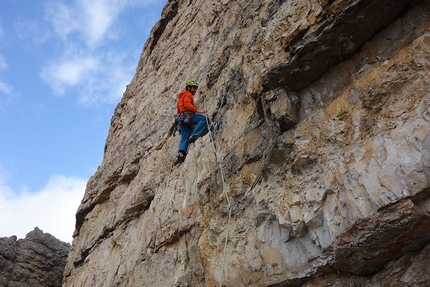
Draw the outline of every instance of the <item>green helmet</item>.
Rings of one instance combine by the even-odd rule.
[[[186,82],[186,86],[191,86],[198,87],[198,83],[194,80],[191,79]]]

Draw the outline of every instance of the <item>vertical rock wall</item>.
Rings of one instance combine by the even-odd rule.
[[[76,229],[65,272],[65,286],[220,286],[349,286],[427,286],[429,281],[430,167],[430,76],[430,1],[346,0],[269,1],[253,0],[242,1],[172,0],[167,3],[144,48],[136,72],[113,116],[102,163],[88,183],[86,192],[76,216]],[[180,138],[172,136],[176,97],[189,77],[201,83],[195,100],[219,126],[213,143],[208,135],[191,144],[186,161],[180,165],[172,165]]]

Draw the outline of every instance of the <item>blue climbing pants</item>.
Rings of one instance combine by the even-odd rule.
[[[182,136],[178,151],[183,151],[186,155],[187,151],[188,145],[188,140],[190,136],[199,137],[203,134],[207,125],[206,118],[206,116],[199,114],[192,114],[190,124],[186,125],[182,125],[181,130],[181,136]],[[192,124],[196,126],[192,134],[191,133]]]

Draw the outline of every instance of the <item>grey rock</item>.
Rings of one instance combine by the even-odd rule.
[[[62,285],[63,274],[68,252],[70,248],[70,244],[60,241],[48,233],[45,233],[37,227],[27,234],[25,239],[19,239],[15,236],[0,238],[0,286],[11,287],[58,287]]]

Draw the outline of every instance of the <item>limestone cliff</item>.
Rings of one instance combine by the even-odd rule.
[[[5,237],[0,238],[0,286],[7,287],[59,287],[62,285],[63,273],[70,245],[57,239],[48,233],[43,233],[43,231],[36,227],[33,231],[29,232],[24,239],[17,240],[17,236]]]
[[[430,198],[430,0],[305,0],[301,1],[283,0],[169,0],[144,47],[136,72],[114,113],[106,144],[103,162],[88,183],[85,195],[76,215],[76,229],[65,272],[64,286],[338,286],[428,286],[430,278],[429,250]],[[172,136],[176,97],[190,77],[200,83],[196,106],[206,110],[209,117],[220,125],[212,142],[209,134],[191,144],[186,161],[181,165],[172,165],[180,138]]]

